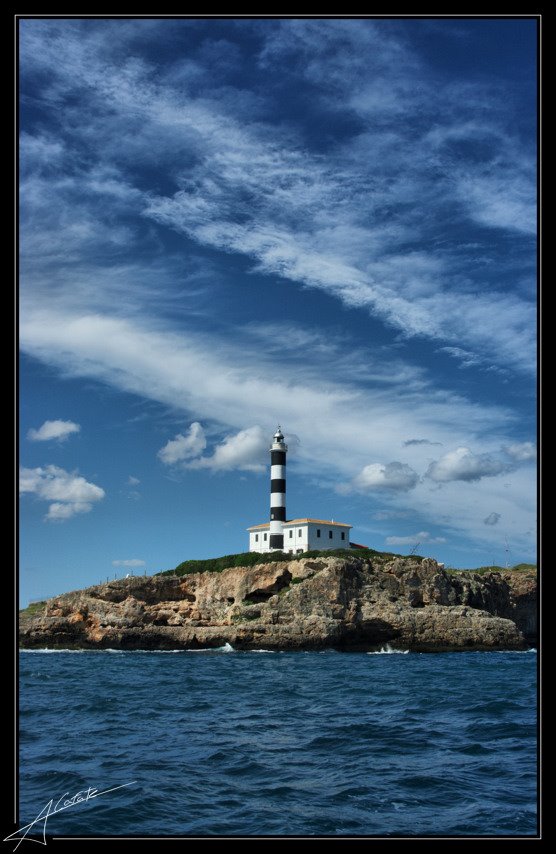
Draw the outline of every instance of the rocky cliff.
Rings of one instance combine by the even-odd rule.
[[[396,559],[380,564],[356,558],[321,557],[179,576],[132,577],[62,595],[48,601],[43,610],[32,615],[22,611],[20,622],[21,647],[151,649],[176,649],[216,647],[229,643],[236,649],[313,649],[326,648],[372,650],[385,645],[418,651],[489,649],[522,649],[536,642],[536,574],[511,571],[481,575],[471,572],[446,572],[431,559]]]

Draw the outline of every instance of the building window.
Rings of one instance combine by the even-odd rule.
[[[297,549],[297,553],[299,554],[303,553],[303,549]]]
[[[300,528],[298,531],[298,536],[301,537],[302,535],[302,531]]]
[[[341,532],[341,539],[344,540],[345,540],[345,532]]]
[[[333,531],[331,530],[329,530],[329,539],[332,539],[333,537]]]
[[[267,539],[267,535],[266,533],[263,535],[264,537],[265,542]]]
[[[320,538],[321,534],[321,533],[320,529],[317,529],[316,534],[317,538]]]
[[[288,553],[291,554],[293,554],[293,550],[291,548]]]
[[[293,530],[291,528],[289,531],[289,538],[292,538],[293,534]]]
[[[259,535],[257,534],[255,534],[255,542],[258,542],[259,540]]]

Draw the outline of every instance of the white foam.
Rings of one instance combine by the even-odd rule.
[[[390,644],[386,644],[386,646],[377,651],[368,652],[367,654],[371,655],[388,654],[408,654],[410,650],[393,649]]]
[[[237,651],[229,643],[225,643],[225,645],[221,647],[213,648],[191,649],[187,650],[188,652],[197,653],[211,653],[218,652],[227,653]]]
[[[27,654],[39,654],[62,653],[67,653],[78,654],[90,651],[92,650],[78,649],[72,649],[60,648],[56,649],[44,648],[40,648],[38,649],[21,649],[19,652]]]

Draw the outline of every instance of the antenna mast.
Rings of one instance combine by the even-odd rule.
[[[505,546],[506,544],[505,552],[506,556],[505,567],[507,570],[509,567],[509,556],[510,552],[508,544],[507,537],[505,537]]]

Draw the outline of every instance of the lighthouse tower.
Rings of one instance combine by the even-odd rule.
[[[284,442],[284,437],[279,426],[273,438],[273,442],[270,448],[271,462],[271,492],[269,538],[269,550],[284,550],[284,540],[283,525],[286,520],[286,460],[287,446]]]

